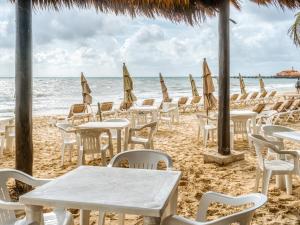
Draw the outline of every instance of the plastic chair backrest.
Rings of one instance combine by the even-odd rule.
[[[153,150],[144,149],[142,150],[132,150],[120,153],[114,156],[113,158],[110,162],[109,166],[114,167],[118,167],[121,161],[127,161],[129,165],[129,168],[146,169],[156,170],[158,167],[158,163],[162,161],[166,163],[167,170],[171,170],[173,165],[172,160],[170,156],[162,152]]]
[[[0,171],[0,200],[7,201],[5,202],[10,202],[11,200],[7,186],[7,182],[9,178],[15,178],[12,173],[5,171]],[[9,224],[13,224],[13,222],[16,222],[16,218],[15,214],[13,210],[1,209],[0,210],[0,224],[3,225]]]
[[[265,157],[262,151],[264,150],[262,149],[270,149],[275,152],[278,152],[279,150],[279,148],[274,144],[270,141],[264,138],[263,136],[259,135],[258,135],[253,134],[249,136],[249,137],[253,143],[256,153],[258,160],[258,164],[262,170],[264,167],[264,161]]]
[[[78,130],[78,132],[80,135],[80,146],[82,146],[84,153],[90,154],[99,153],[100,151],[101,144],[100,141],[100,135],[103,133],[109,133],[109,130],[99,129],[80,129],[82,130]]]
[[[203,195],[200,201],[199,208],[196,219],[196,221],[205,222],[201,224],[218,225],[222,225],[227,224],[238,223],[242,225],[246,225],[250,224],[252,218],[255,210],[259,208],[265,204],[267,200],[266,196],[262,194],[256,193],[235,197],[229,197],[225,195],[217,193],[212,192],[208,192]],[[222,203],[228,205],[237,207],[251,204],[251,206],[244,209],[240,211],[211,221],[207,221],[206,218],[207,214],[207,210],[209,206],[212,202],[216,202]]]

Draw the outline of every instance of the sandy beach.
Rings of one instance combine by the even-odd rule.
[[[184,172],[180,184],[178,202],[178,214],[182,215],[188,218],[195,218],[199,200],[204,192],[213,191],[229,194],[234,196],[253,192],[255,176],[256,160],[254,149],[249,149],[247,141],[235,141],[235,150],[240,151],[245,151],[245,160],[227,166],[221,167],[214,164],[204,164],[202,154],[204,150],[202,142],[198,142],[196,137],[197,129],[197,125],[194,114],[183,114],[179,124],[174,125],[173,130],[169,130],[167,126],[161,125],[155,139],[155,148],[163,151],[170,155],[174,162],[174,169]],[[61,167],[60,139],[60,135],[56,127],[50,127],[48,124],[49,117],[35,117],[33,122],[34,144],[34,176],[42,178],[55,178],[75,168],[77,160],[77,153],[73,153],[72,162],[65,161],[65,165]],[[293,195],[288,195],[283,191],[276,188],[274,179],[272,179],[269,190],[269,199],[266,205],[256,212],[252,224],[268,224],[272,225],[287,224],[300,224],[300,178],[293,177]],[[0,168],[14,168],[14,155],[6,152],[0,163]],[[213,217],[231,212],[231,209],[213,205],[210,209],[209,214]],[[142,224],[142,218],[138,216],[127,215],[126,220],[126,224]],[[117,216],[113,214],[108,214],[106,218],[107,224],[117,224]],[[288,149],[300,149],[300,145],[297,145],[288,141],[286,145]],[[100,159],[90,160],[87,161],[89,165],[100,165]],[[94,225],[97,221],[97,212],[93,212],[91,220]],[[78,210],[72,210],[75,216],[75,221],[77,225],[79,215]],[[300,123],[298,124],[287,124],[289,126],[300,130]],[[216,144],[210,144],[208,148],[212,151],[216,151]]]

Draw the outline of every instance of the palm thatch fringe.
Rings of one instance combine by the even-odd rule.
[[[32,0],[35,8],[59,10],[64,7],[71,8],[71,7],[90,8],[94,7],[97,11],[106,13],[111,12],[117,15],[120,14],[128,15],[135,17],[139,15],[154,18],[158,16],[161,16],[174,22],[181,22],[183,21],[191,25],[201,23],[206,17],[215,16],[219,6],[220,2],[219,0]],[[235,7],[239,8],[239,0],[227,0],[232,2]],[[11,2],[15,2],[17,0],[10,0]]]

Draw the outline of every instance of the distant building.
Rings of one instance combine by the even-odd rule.
[[[300,76],[300,71],[294,70],[294,68],[290,69],[292,70],[285,70],[278,73],[275,75],[278,77],[295,78],[299,78]]]

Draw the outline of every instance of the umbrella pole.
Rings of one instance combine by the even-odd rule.
[[[230,1],[224,1],[220,4],[219,23],[219,102],[218,125],[218,152],[223,155],[230,155],[230,108],[229,104],[230,86],[230,46],[229,27]]]

